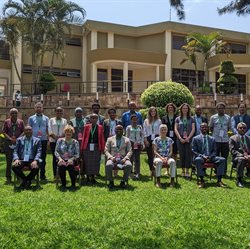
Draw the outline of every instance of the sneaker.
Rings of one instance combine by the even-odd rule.
[[[204,188],[205,186],[205,182],[204,181],[200,181],[198,185],[199,188]]]
[[[242,182],[239,181],[236,183],[237,187],[242,188],[244,188],[244,184],[243,186]]]
[[[227,186],[221,181],[219,182],[217,182],[217,187],[225,188]]]
[[[134,177],[134,179],[139,179],[139,174],[135,174]]]

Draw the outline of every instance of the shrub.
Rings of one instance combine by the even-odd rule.
[[[194,102],[194,98],[192,94],[186,86],[182,84],[170,81],[166,81],[168,82],[159,82],[155,83],[150,86],[143,92],[141,96],[141,100],[144,106],[148,107],[152,106],[161,107],[165,107],[167,103],[173,102],[178,108],[182,103],[187,103],[191,106],[192,106]]]
[[[40,77],[39,87],[40,91],[40,93],[45,94],[49,91],[50,91],[54,90],[56,86],[55,82],[55,78],[52,73],[43,73]]]

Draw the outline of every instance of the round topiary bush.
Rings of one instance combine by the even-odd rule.
[[[153,84],[144,91],[141,96],[141,100],[144,106],[148,107],[152,106],[159,107],[165,107],[167,103],[173,102],[177,107],[184,103],[188,103],[191,107],[194,103],[194,98],[192,94],[186,86],[182,84],[170,81],[166,81],[168,82],[158,82]]]

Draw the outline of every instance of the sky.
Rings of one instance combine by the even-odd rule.
[[[91,0],[73,0],[86,10],[87,14],[87,19],[121,24],[134,26],[138,26],[161,22],[170,21],[180,22],[197,25],[212,27],[237,31],[250,33],[250,15],[243,17],[238,17],[235,13],[219,16],[217,12],[217,7],[221,7],[226,5],[232,0],[184,0],[185,9],[186,13],[186,17],[184,21],[179,21],[173,8],[170,13],[170,9],[169,0]]]
[[[86,19],[120,24],[134,26],[138,26],[168,21],[180,22],[190,24],[224,29],[250,33],[250,15],[239,17],[234,13],[219,16],[217,12],[217,7],[221,7],[226,5],[232,0],[184,0],[186,15],[185,20],[179,21],[173,8],[170,15],[170,9],[169,0],[70,0],[78,4],[86,10],[87,14]],[[2,7],[4,2],[8,0],[0,0],[0,8]]]

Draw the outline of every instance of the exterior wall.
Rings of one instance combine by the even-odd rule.
[[[155,52],[164,53],[164,34],[162,33],[158,33],[160,34],[155,34],[146,36],[138,37],[136,42],[137,44],[136,49],[146,51],[150,51]]]
[[[133,80],[139,82],[134,82],[133,85],[133,92],[142,92],[146,87],[147,89],[147,81],[154,80],[152,81],[156,80],[156,68],[151,67],[149,68],[134,70],[133,71]]]
[[[107,43],[108,45],[107,39],[108,41],[108,35],[107,33],[99,32],[98,31],[97,38],[97,47],[98,49],[102,48],[106,48],[108,47]]]
[[[123,48],[132,49],[136,49],[136,42],[137,42],[135,37],[132,37],[120,35],[115,34],[114,37],[114,47],[117,48]]]

